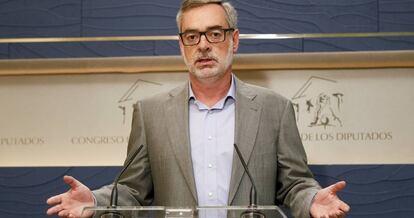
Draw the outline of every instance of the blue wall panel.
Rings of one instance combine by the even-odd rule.
[[[385,37],[381,38],[346,38],[338,39],[340,38],[322,39],[304,39],[304,52],[326,51],[330,52],[339,51],[370,51],[393,50],[407,50],[414,49],[414,37]]]
[[[8,51],[9,45],[7,44],[0,44],[0,59],[7,59],[9,57],[9,53]]]
[[[92,49],[88,49],[87,44],[79,43],[22,43],[20,44],[10,44],[10,58],[16,58],[14,59],[23,58],[60,58],[83,57],[97,57],[101,56]]]
[[[45,0],[39,1],[17,0],[11,1],[0,1],[0,37],[31,37],[74,36],[80,36],[81,20],[81,0]]]
[[[414,0],[379,0],[379,31],[414,31]]]
[[[242,40],[241,39],[239,48],[238,53],[271,53],[276,51],[279,52],[302,52],[303,48],[303,40],[301,39],[284,39],[282,40],[272,40],[274,41],[268,40]]]
[[[40,44],[36,43],[14,44],[10,44],[10,57],[18,59],[19,58],[59,58],[82,57],[102,57],[115,56],[120,57],[125,56],[168,55],[166,54],[175,55],[179,55],[178,43],[175,41],[170,42],[170,44],[166,44],[163,40],[159,46],[157,46],[156,42],[150,41],[142,42],[96,42],[74,43],[46,43]]]
[[[324,0],[310,1],[294,1],[276,0],[270,1],[254,0],[252,1],[233,1],[239,12],[239,27],[242,33],[326,33],[349,32],[377,32],[378,28],[378,6],[377,1],[373,0],[353,1],[328,1]],[[299,39],[297,40],[246,40],[242,41],[240,53],[281,52],[324,51],[335,51],[366,50],[363,46],[358,47],[359,43],[358,39],[347,39],[352,42],[352,45],[342,44],[338,45],[327,43],[306,45],[306,40]]]
[[[164,0],[146,1],[124,0],[117,1],[107,0],[93,0],[83,1],[79,0],[59,1],[52,0],[38,1],[29,1],[18,0],[0,2],[0,37],[99,36],[152,35],[173,35],[177,33],[175,17],[180,0]],[[293,1],[283,0],[237,0],[232,2],[239,11],[239,26],[242,33],[326,33],[351,32],[406,31],[414,31],[414,0],[323,0],[305,1],[297,0]],[[4,55],[0,54],[0,58],[43,58],[66,57],[96,57],[119,56],[160,55],[179,55],[178,43],[174,41],[148,41],[141,42],[60,43],[10,44],[10,55]],[[301,52],[324,51],[356,51],[413,49],[414,37],[402,38],[368,38],[273,40],[242,40],[239,53]]]
[[[254,0],[252,1],[233,1],[235,6],[239,10],[240,20],[240,27],[244,32],[251,33],[316,33],[339,32],[362,32],[377,31],[377,0],[364,0],[338,1],[326,0],[304,1],[286,1],[276,0],[270,1]]]
[[[134,56],[138,55],[143,56],[150,56],[154,55],[154,42],[150,41],[143,42],[102,42],[86,43],[85,46],[96,54],[100,57],[111,56]]]
[[[80,36],[81,30],[81,0],[53,0],[33,1],[16,0],[12,1],[0,1],[0,38],[13,37],[75,37]],[[70,57],[85,56],[79,51],[69,55],[66,50],[73,50],[73,44],[68,46],[64,46],[57,44],[45,44],[39,43],[35,45],[27,44],[10,44],[10,54],[7,56],[2,55],[0,50],[0,58],[37,58],[60,57]]]
[[[412,206],[414,203],[414,165],[311,165],[311,169],[315,177],[324,188],[338,181],[343,180],[347,180],[347,186],[345,190],[340,193],[340,197],[348,203],[352,209],[348,217],[360,218],[386,218],[391,217],[406,218],[410,218],[414,212]],[[66,191],[68,187],[63,183],[62,179],[63,175],[73,175],[85,184],[92,189],[111,183],[120,170],[120,167],[57,167],[55,168],[0,168],[0,217],[4,218],[41,217],[46,217],[45,212],[48,207],[45,202],[47,198],[53,195],[61,193]]]
[[[46,212],[48,206],[45,202],[48,197],[64,192],[68,189],[68,185],[64,184],[62,179],[63,175],[71,175],[75,176],[86,185],[92,189],[97,188],[103,185],[111,183],[115,176],[119,172],[119,167],[83,167],[71,168],[0,168],[0,217],[4,218],[47,217]]]
[[[316,179],[324,186],[331,184],[339,180],[347,180],[347,187],[344,191],[340,193],[341,198],[350,204],[352,208],[349,217],[365,217],[363,218],[380,217],[386,218],[393,217],[412,217],[414,210],[412,206],[414,203],[414,165],[370,165],[364,166],[358,165],[356,166],[345,165],[341,166],[313,166],[311,167]]]
[[[90,0],[83,2],[84,6],[82,11],[83,23],[83,36],[136,35],[167,35],[176,34],[177,30],[175,20],[175,16],[180,0],[158,1],[141,1],[123,0],[119,1],[103,0]]]
[[[344,14],[339,17],[348,18],[350,19],[344,19],[343,22],[347,27],[358,26],[362,27],[369,23],[369,19],[372,19],[376,22],[377,30],[370,28],[363,28],[363,32],[397,32],[414,31],[414,0],[378,0],[378,9],[375,9],[372,4],[371,11],[378,11],[376,16],[368,11],[367,12],[366,20],[358,20],[357,17],[365,16],[362,10],[355,16],[348,14],[344,10]],[[319,51],[359,51],[382,50],[403,50],[414,49],[414,37],[390,37],[386,38],[355,38],[333,39],[304,39],[304,52]]]
[[[180,55],[180,51],[178,41],[158,41],[154,42],[155,47],[154,50],[154,55]]]
[[[137,1],[125,0],[121,1],[93,0],[84,2],[82,13],[83,20],[82,31],[82,36],[117,36],[140,35],[176,35],[178,30],[176,26],[175,17],[179,4],[180,0],[170,1]],[[148,55],[179,55],[178,42],[174,41],[170,42],[163,42],[147,41],[145,42],[126,42],[121,43],[115,42],[89,44],[89,48],[99,54],[99,56],[125,56]]]

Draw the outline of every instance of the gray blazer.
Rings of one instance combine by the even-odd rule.
[[[251,171],[258,189],[258,204],[263,205],[282,204],[290,208],[295,217],[309,217],[309,210],[312,199],[320,187],[313,177],[307,165],[306,155],[297,128],[293,108],[290,101],[268,89],[247,84],[236,78],[236,113],[235,142],[239,147]],[[135,159],[120,181],[119,192],[119,206],[135,205],[180,206],[197,206],[197,195],[192,166],[189,138],[188,103],[188,85],[187,83],[167,93],[157,95],[151,98],[140,101],[135,105],[128,151],[129,155],[142,144],[144,148]],[[248,205],[251,184],[238,157],[234,153],[228,205]],[[111,186],[106,186],[94,192],[98,205],[109,205],[109,199]]]

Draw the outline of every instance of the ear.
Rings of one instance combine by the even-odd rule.
[[[232,36],[233,38],[233,53],[236,53],[238,49],[239,45],[239,29],[235,29],[233,32]]]

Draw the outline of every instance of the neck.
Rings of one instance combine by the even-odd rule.
[[[224,97],[226,96],[231,85],[231,80],[232,78],[231,73],[225,73],[222,78],[214,80],[199,80],[195,78],[190,76],[190,78],[192,90],[196,98],[204,104],[210,108],[213,106]]]

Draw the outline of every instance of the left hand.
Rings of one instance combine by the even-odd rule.
[[[345,181],[341,181],[319,191],[315,196],[310,209],[311,216],[315,218],[338,218],[345,217],[345,214],[351,209],[348,205],[339,199],[336,193],[344,189],[346,185]]]
[[[60,217],[71,218],[90,217],[93,215],[92,211],[85,211],[86,214],[82,214],[84,207],[93,207],[95,204],[93,195],[89,188],[71,176],[64,176],[63,178],[64,182],[70,186],[70,190],[62,194],[51,197],[47,200],[47,204],[53,206],[46,211],[49,216],[56,214]]]

